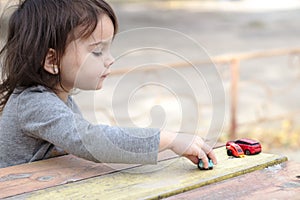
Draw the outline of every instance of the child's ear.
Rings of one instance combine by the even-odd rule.
[[[44,65],[44,69],[51,74],[55,75],[59,73],[59,70],[57,64],[56,52],[55,50],[50,48],[48,51],[48,52],[46,56]]]

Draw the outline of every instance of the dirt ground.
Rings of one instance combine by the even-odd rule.
[[[300,7],[287,7],[285,2],[280,4],[278,9],[273,8],[270,4],[279,1],[268,1],[269,5],[263,5],[262,3],[256,4],[256,8],[249,9],[249,11],[245,10],[242,6],[238,7],[234,4],[236,4],[249,1],[234,1],[230,4],[222,4],[222,0],[215,3],[215,9],[202,8],[201,3],[193,8],[186,5],[171,6],[147,3],[115,4],[115,8],[120,21],[120,31],[137,28],[153,26],[173,29],[188,35],[205,47],[210,55],[228,54],[234,52],[245,52],[262,49],[266,49],[288,47],[299,47],[300,42],[299,37],[300,29],[298,25],[300,20]],[[269,9],[261,9],[264,7],[272,7]],[[229,5],[233,5],[231,11]],[[196,2],[194,1],[184,1],[187,2]],[[282,9],[279,9],[281,5]]]
[[[194,39],[211,56],[226,54],[283,48],[300,47],[299,37],[300,33],[300,4],[296,1],[281,2],[277,1],[253,1],[201,1],[189,1],[169,2],[162,4],[160,0],[153,3],[113,3],[120,22],[120,32],[146,27],[160,27],[174,30]],[[268,59],[261,59],[242,62],[239,110],[239,121],[246,122],[253,121],[260,114],[267,117],[290,113],[299,109],[299,71],[300,63],[289,66],[289,58],[284,56]],[[300,134],[298,123],[300,118],[299,113],[297,115],[269,123],[256,124],[240,130],[242,136],[246,132],[245,136],[258,138],[264,142],[268,152],[285,154],[292,160],[300,161]],[[133,32],[134,37],[128,37],[126,43],[115,43],[115,55],[119,54],[128,43],[134,47],[148,42],[154,46],[161,44],[176,51],[188,52],[191,60],[203,59],[207,55],[199,53],[199,51],[193,52],[193,48],[175,37],[166,37],[158,32],[147,37],[147,33],[138,35]],[[230,93],[229,81],[222,75],[226,95]],[[136,63],[122,59],[121,65],[116,64],[116,68]],[[282,129],[286,121],[291,122],[293,127],[289,130]],[[149,62],[147,55],[140,54],[136,59],[141,59],[141,61]],[[229,113],[228,105],[226,105],[225,126],[228,125]],[[163,58],[154,59],[152,54],[152,61],[169,62]],[[263,135],[264,130],[274,132],[274,138],[268,134]],[[272,94],[268,96],[264,88],[269,88]],[[264,87],[257,87],[260,83]],[[290,91],[285,93],[281,91]]]

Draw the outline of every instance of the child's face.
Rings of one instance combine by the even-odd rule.
[[[84,90],[94,90],[101,89],[104,79],[108,76],[110,72],[109,68],[114,61],[114,60],[110,53],[110,48],[114,33],[114,27],[111,20],[108,16],[104,15],[99,21],[95,30],[89,38],[85,39],[78,39],[70,43],[67,47],[64,55],[61,60],[61,82],[65,89],[69,90],[73,88],[76,88]]]

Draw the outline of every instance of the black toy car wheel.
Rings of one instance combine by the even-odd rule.
[[[251,155],[251,152],[249,150],[245,150],[245,154],[247,155]]]
[[[228,156],[232,156],[232,151],[231,150],[227,150],[227,154]]]

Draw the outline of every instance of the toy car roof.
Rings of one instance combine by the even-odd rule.
[[[260,143],[258,141],[251,139],[246,138],[243,138],[238,140],[234,141],[236,142],[242,142],[250,144],[255,144]]]

